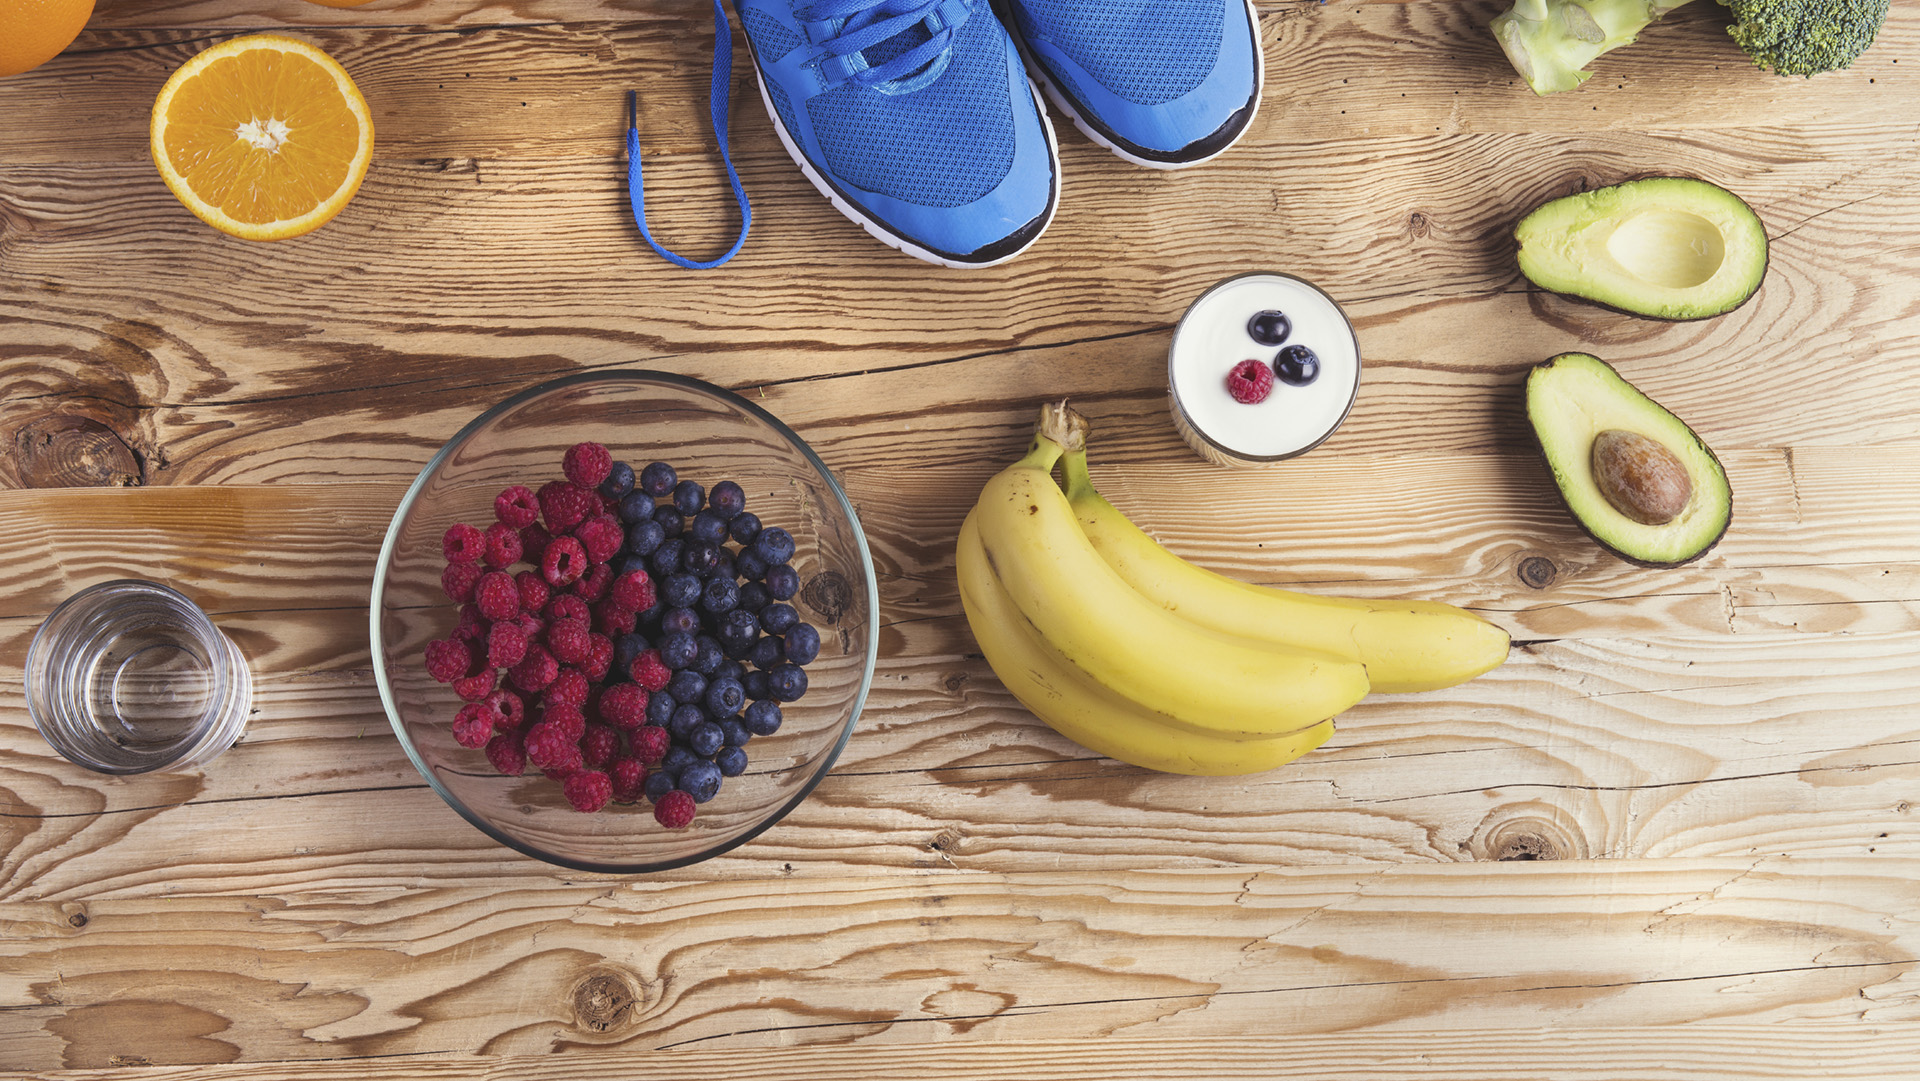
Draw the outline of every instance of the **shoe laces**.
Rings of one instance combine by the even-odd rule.
[[[924,39],[882,63],[857,69],[849,76],[854,82],[871,87],[910,80],[915,74],[935,71],[934,66],[951,50],[954,33],[966,19],[970,5],[954,3],[950,0],[820,0],[794,9],[797,18],[811,23],[844,20],[835,34],[820,44],[833,57],[854,57],[866,50],[912,33],[943,7],[943,24]]]

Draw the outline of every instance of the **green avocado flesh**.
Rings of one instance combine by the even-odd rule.
[[[1530,212],[1516,227],[1520,269],[1534,285],[1630,313],[1674,321],[1708,318],[1739,308],[1758,289],[1768,264],[1767,238],[1760,220],[1743,200],[1718,186],[1697,179],[1664,177],[1633,181],[1553,200]]]
[[[1564,503],[1582,527],[1600,544],[1631,562],[1649,566],[1675,566],[1698,558],[1718,542],[1731,522],[1732,494],[1726,473],[1713,452],[1688,425],[1623,379],[1611,366],[1591,355],[1567,352],[1533,367],[1525,387],[1528,416]],[[1664,448],[1669,462],[1684,470],[1684,503],[1670,519],[1656,524],[1638,520],[1611,501],[1596,471],[1595,443],[1604,432],[1644,437]],[[1617,434],[1605,442],[1622,442]]]

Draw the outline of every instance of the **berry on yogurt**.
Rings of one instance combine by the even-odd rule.
[[[1234,401],[1244,404],[1258,404],[1268,397],[1274,387],[1274,372],[1265,365],[1255,360],[1242,360],[1231,369],[1226,378],[1227,390]]]

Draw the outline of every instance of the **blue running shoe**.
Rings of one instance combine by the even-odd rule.
[[[883,242],[915,257],[949,267],[985,267],[1009,260],[1035,242],[1050,222],[1058,202],[1059,170],[1053,132],[1015,46],[984,0],[733,0],[755,58],[761,91],[779,138],[810,181],[841,211]]]
[[[1031,70],[1045,83],[1049,97],[1092,140],[1132,163],[1160,170],[1198,165],[1225,151],[1246,131],[1257,111],[1264,83],[1264,61],[1250,0],[998,0],[1006,26],[1015,33]]]

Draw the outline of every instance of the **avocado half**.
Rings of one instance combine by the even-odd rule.
[[[1708,445],[1682,420],[1635,388],[1604,361],[1584,353],[1562,353],[1535,366],[1529,374],[1525,391],[1528,417],[1562,499],[1578,523],[1595,541],[1627,561],[1650,567],[1675,567],[1701,557],[1723,537],[1732,519],[1732,490],[1724,469]],[[1677,503],[1649,515],[1604,483],[1613,471],[1597,466],[1596,445],[1645,449],[1647,439],[1658,447],[1649,453],[1670,471],[1682,470],[1685,485]],[[1672,497],[1673,485],[1647,485]],[[1643,500],[1651,508],[1664,502],[1655,495]],[[1638,476],[1661,472],[1642,468]],[[1631,459],[1644,467],[1647,456]]]
[[[1534,285],[1628,313],[1673,321],[1703,319],[1735,310],[1757,291],[1769,263],[1767,238],[1760,219],[1742,199],[1716,185],[1693,178],[1659,177],[1631,181],[1546,202],[1523,218],[1515,229],[1521,271]]]

